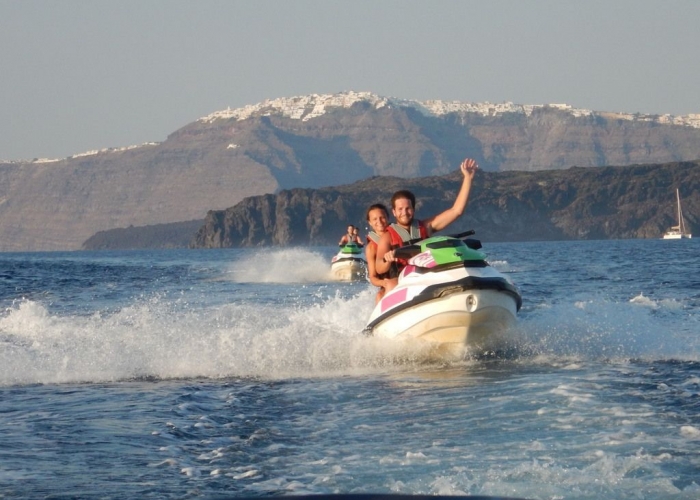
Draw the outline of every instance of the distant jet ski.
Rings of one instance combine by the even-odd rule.
[[[469,350],[476,351],[493,349],[506,331],[515,323],[517,314],[522,304],[520,292],[510,279],[489,265],[484,254],[477,250],[482,247],[480,241],[465,238],[475,233],[471,231],[453,236],[436,236],[396,249],[394,256],[408,260],[408,264],[400,273],[397,286],[385,295],[372,312],[365,330],[366,334],[395,340],[428,342],[442,353],[460,355]]]
[[[363,258],[362,250],[360,246],[353,242],[341,245],[337,254],[332,258],[331,267],[331,275],[333,280],[338,281],[357,281],[366,279],[366,262]]]

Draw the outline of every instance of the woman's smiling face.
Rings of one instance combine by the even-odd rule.
[[[385,211],[379,208],[375,208],[369,212],[368,222],[373,231],[380,235],[384,233],[388,225],[388,219],[387,215]]]

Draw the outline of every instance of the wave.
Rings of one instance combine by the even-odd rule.
[[[227,277],[233,281],[244,283],[296,283],[329,281],[331,279],[330,268],[331,258],[319,252],[301,248],[290,248],[292,249],[276,250],[264,249],[231,263],[227,271]]]
[[[73,383],[144,379],[252,377],[270,379],[364,375],[391,370],[415,369],[431,362],[426,350],[386,340],[365,337],[361,332],[373,306],[374,290],[371,286],[359,286],[328,292],[309,291],[311,296],[288,301],[284,304],[239,301],[210,307],[181,298],[166,298],[157,294],[139,299],[117,311],[102,311],[86,316],[53,314],[40,302],[24,300],[7,309],[0,317],[0,385],[44,383]],[[559,363],[636,359],[699,360],[698,319],[681,303],[671,300],[652,300],[640,294],[624,304],[594,298],[554,304],[543,303],[525,308],[512,332],[510,355],[525,363]]]
[[[583,299],[577,298],[552,305],[542,303],[521,314],[516,333],[520,352],[533,356],[543,356],[551,359],[574,358],[585,360],[609,360],[618,361],[631,359],[696,361],[700,359],[700,342],[697,337],[699,317],[693,312],[693,307],[676,299],[651,299],[641,293],[624,302],[616,302],[597,297]]]
[[[0,385],[44,383],[73,383],[144,379],[255,377],[273,379],[303,377],[322,377],[343,374],[362,374],[420,359],[413,349],[361,335],[365,319],[357,311],[371,311],[375,291],[368,287],[354,297],[344,298],[339,293],[312,306],[238,303],[211,308],[191,306],[185,301],[168,301],[156,296],[143,300],[112,314],[97,313],[87,317],[51,315],[41,303],[27,300],[19,303],[0,318]]]

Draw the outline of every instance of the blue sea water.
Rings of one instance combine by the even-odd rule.
[[[425,358],[421,352],[360,335],[373,306],[374,290],[366,283],[333,283],[327,279],[333,248],[0,254],[0,498],[193,498],[348,493],[508,496],[535,499],[700,499],[700,241],[628,240],[483,244],[491,264],[512,277],[523,293],[523,305],[508,351],[446,363]]]

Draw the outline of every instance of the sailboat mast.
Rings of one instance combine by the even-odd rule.
[[[678,221],[679,229],[683,235],[685,233],[684,223],[683,220],[681,206],[679,193],[679,189],[677,187],[677,199]]]
[[[676,188],[677,208],[678,225],[670,227],[663,235],[663,239],[675,239],[692,238],[692,235],[686,231],[685,225],[683,217],[681,205],[679,188]]]

